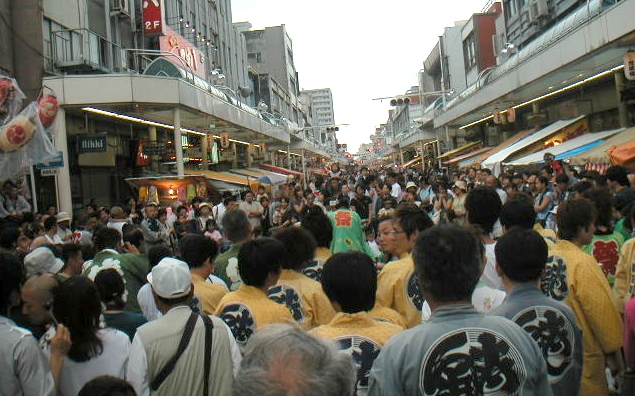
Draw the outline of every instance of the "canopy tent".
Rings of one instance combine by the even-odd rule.
[[[581,120],[585,117],[584,115],[570,120],[564,120],[557,121],[534,133],[529,135],[513,144],[495,153],[483,161],[482,165],[492,171],[494,175],[498,176],[501,172],[501,163],[506,160],[514,154],[528,147],[533,144],[544,140],[576,122]]]
[[[242,190],[248,189],[255,192],[262,183],[255,179],[252,179],[243,175],[239,175],[228,172],[221,172],[200,170],[190,173],[203,176],[209,179],[213,185],[218,186],[234,185],[234,190],[234,192],[242,189],[236,188],[235,186],[243,186]]]
[[[449,151],[437,157],[437,159],[441,159],[441,160],[445,159],[452,158],[466,152],[466,151],[477,147],[478,146],[482,145],[482,141],[478,141],[474,142],[471,142],[465,145]]]
[[[445,162],[446,165],[455,165],[459,163],[468,159],[472,158],[489,151],[491,150],[491,147],[482,147],[474,151],[471,151],[468,153],[463,154],[453,158]]]
[[[186,200],[188,196],[199,196],[205,199],[209,197],[216,199],[224,192],[229,191],[223,186],[213,184],[210,180],[203,176],[197,175],[186,175],[180,177],[176,175],[164,175],[160,176],[151,176],[131,178],[124,179],[126,182],[139,197],[140,202],[152,201],[157,203],[162,206],[169,206],[180,198]]]
[[[537,130],[533,128],[525,130],[521,131],[511,136],[500,143],[496,146],[492,147],[487,151],[477,157],[473,158],[472,161],[467,160],[463,161],[459,164],[459,169],[469,165],[479,165],[489,157],[492,155],[524,138]]]
[[[606,139],[624,130],[624,128],[607,131],[594,133],[588,133],[566,141],[559,145],[551,147],[505,163],[505,165],[517,166],[534,164],[544,162],[544,155],[548,153],[554,155],[557,159],[568,158],[570,151],[580,152],[585,151],[601,143]]]
[[[292,175],[300,178],[301,179],[303,178],[303,174],[300,172],[295,171],[285,168],[267,164],[262,164],[261,163],[260,168],[266,170],[285,175]]]
[[[230,172],[239,174],[255,178],[262,183],[273,185],[278,185],[287,183],[287,177],[280,174],[274,172],[270,172],[256,168],[249,168],[247,169],[230,169]]]
[[[611,159],[607,151],[612,148],[631,141],[635,139],[635,127],[631,127],[612,137],[607,139],[602,143],[586,151],[570,157],[570,164],[573,165],[600,164],[611,164]]]

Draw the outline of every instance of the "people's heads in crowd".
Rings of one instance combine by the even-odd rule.
[[[12,308],[20,305],[20,288],[23,282],[25,276],[22,264],[17,257],[10,253],[6,252],[0,252],[0,315],[5,316],[9,316],[8,311]]]
[[[163,258],[172,256],[173,252],[171,248],[164,244],[153,245],[147,252],[148,260],[150,268],[156,266]]]
[[[524,194],[520,194],[512,199],[508,199],[501,209],[499,218],[504,230],[508,230],[514,227],[519,227],[525,229],[532,229],[535,223],[536,215],[531,199]],[[529,199],[525,199],[526,196]]]
[[[429,216],[424,210],[412,203],[403,203],[398,205],[393,215],[393,225],[395,242],[400,253],[410,252],[419,234],[424,230],[433,226],[433,223]]]
[[[126,214],[122,207],[120,206],[112,206],[110,209],[110,218],[113,220],[122,220],[126,218]]]
[[[559,204],[556,215],[556,221],[558,229],[558,234],[560,238],[569,241],[582,245],[590,243],[595,231],[595,221],[597,214],[596,209],[592,202],[584,198],[577,199],[569,199]]]
[[[486,187],[476,187],[468,193],[465,202],[465,206],[467,213],[467,219],[469,224],[479,229],[480,232],[488,234],[492,232],[494,225],[500,214],[502,205],[500,197],[493,189]]]
[[[329,258],[324,265],[321,281],[323,290],[331,302],[335,306],[341,311],[347,313],[353,313],[372,310],[375,304],[375,296],[377,288],[377,273],[372,259],[367,255],[363,253],[355,251],[338,253]]]
[[[144,207],[144,211],[147,218],[152,219],[156,219],[158,215],[158,206],[156,203],[152,202],[148,202]]]
[[[8,250],[12,250],[16,249],[18,240],[19,236],[20,238],[21,233],[19,229],[15,227],[7,227],[2,229],[0,233],[0,248]]]
[[[496,189],[500,188],[500,184],[498,179],[495,176],[491,175],[490,175],[485,178],[485,186],[495,190]]]
[[[571,196],[570,198],[574,199],[579,198],[583,198],[584,196],[584,192],[592,188],[593,188],[593,184],[591,182],[587,181],[580,181],[576,183],[571,187]]]
[[[284,245],[276,239],[267,237],[253,240],[247,242],[241,246],[238,256],[238,268],[240,277],[246,285],[262,288],[271,286],[277,283],[281,271],[283,266],[286,250]]]
[[[98,220],[102,223],[106,224],[109,221],[110,217],[110,213],[108,208],[106,207],[102,207],[98,209]]]
[[[388,215],[383,217],[379,219],[377,227],[377,242],[382,252],[389,254],[396,254],[398,253],[395,241],[395,231],[393,225],[394,220],[392,216]]]
[[[48,216],[43,222],[44,231],[47,233],[56,233],[58,228],[58,223],[56,218],[51,216]]]
[[[61,283],[54,291],[53,305],[52,312],[57,321],[64,324],[68,329],[71,335],[72,343],[67,355],[72,360],[78,362],[84,362],[96,356],[100,355],[103,349],[103,344],[97,333],[99,329],[102,308],[98,289],[94,282],[83,276],[75,276]]]
[[[353,395],[356,378],[354,366],[350,357],[338,351],[333,343],[310,335],[297,326],[282,324],[265,326],[257,331],[247,343],[240,370],[237,376],[241,381],[234,381],[232,394],[244,396],[283,395],[313,395],[332,396]]]
[[[422,232],[412,252],[422,296],[428,301],[433,309],[433,305],[452,302],[471,301],[471,296],[481,275],[484,253],[483,243],[472,233],[466,229],[453,225],[442,225],[430,228]]]
[[[61,245],[61,257],[64,262],[63,272],[70,274],[73,276],[81,275],[83,263],[84,263],[82,249],[81,245],[76,244],[72,243],[68,243]]]
[[[339,195],[341,196],[337,197],[337,202],[335,208],[338,209],[349,209],[350,207],[350,198],[346,195]]]
[[[556,185],[556,189],[561,192],[564,192],[568,190],[569,186],[570,179],[568,175],[564,173],[562,173],[557,175],[555,181]]]
[[[318,246],[316,247],[329,248],[331,244],[333,236],[333,230],[332,225],[329,219],[320,207],[312,207],[314,208],[309,208],[305,215],[304,221],[303,221],[301,226],[309,231],[313,236]]]
[[[179,258],[188,264],[188,267],[192,269],[201,268],[207,266],[210,273],[212,272],[213,268],[212,264],[214,259],[218,253],[218,246],[215,241],[200,234],[185,234],[179,241]]]
[[[628,178],[628,173],[627,169],[622,166],[618,165],[613,165],[607,169],[606,174],[606,178],[610,188],[614,190],[616,186],[629,187],[630,185]]]
[[[496,263],[496,268],[499,276],[505,276],[513,282],[535,282],[542,274],[548,255],[548,247],[543,237],[534,230],[514,227],[502,236],[497,242],[495,247]]]
[[[51,274],[33,275],[25,282],[20,294],[22,301],[22,313],[28,318],[30,322],[36,325],[46,325],[52,323],[51,309],[54,298],[54,293],[59,284],[58,280]]]
[[[46,213],[50,215],[51,216],[56,216],[57,214],[57,206],[55,205],[48,205],[46,211]]]
[[[56,274],[60,272],[64,266],[64,262],[56,256],[56,248],[52,245],[48,245],[46,246],[41,246],[36,248],[24,257],[24,265],[27,277],[30,277],[34,275],[49,273],[50,274]]]
[[[181,260],[171,257],[164,257],[151,270],[147,277],[148,282],[151,286],[157,306],[161,312],[166,312],[173,307],[179,305],[186,305],[191,301],[193,293],[193,287],[191,281],[191,275],[189,267],[187,263]]]
[[[122,237],[120,232],[116,229],[108,227],[100,227],[93,235],[93,241],[95,248],[99,251],[106,249],[110,249],[119,250],[121,243]]]
[[[553,175],[553,168],[549,165],[544,165],[540,170],[539,174],[540,176],[548,179],[549,181]]]
[[[105,375],[103,376],[96,377],[89,381],[82,387],[77,396],[137,396],[133,387],[123,379]]]
[[[287,227],[278,230],[273,233],[273,237],[279,241],[284,245],[286,251],[282,265],[283,269],[287,269],[299,271],[309,263],[314,257],[317,244],[311,232],[301,227]]]
[[[131,245],[136,247],[139,251],[143,251],[142,250],[144,239],[143,233],[139,227],[134,225],[126,225],[122,228],[123,234],[123,239],[124,245],[129,243]]]
[[[98,289],[101,301],[109,308],[123,309],[125,305],[125,301],[123,297],[126,290],[124,281],[122,275],[114,268],[107,268],[99,271],[95,277],[94,282]]]
[[[592,188],[585,191],[583,196],[594,204],[596,211],[596,215],[595,226],[606,232],[607,231],[612,231],[613,225],[613,211],[612,198],[610,192],[605,188]]]
[[[228,239],[233,243],[249,240],[252,234],[252,228],[246,213],[239,209],[230,209],[232,210],[227,210],[222,219],[223,229]]]
[[[601,187],[602,181],[602,177],[598,171],[594,170],[584,170],[580,175],[580,181],[585,182],[591,183],[591,187]]]

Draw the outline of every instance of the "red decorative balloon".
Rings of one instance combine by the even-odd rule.
[[[52,95],[43,95],[38,101],[38,114],[40,119],[42,123],[45,128],[49,128],[52,124],[57,114],[59,108],[59,104],[56,96]]]

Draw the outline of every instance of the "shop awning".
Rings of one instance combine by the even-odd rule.
[[[554,155],[557,159],[568,158],[568,153],[572,151],[581,152],[580,150],[586,151],[601,143],[606,139],[618,133],[622,132],[624,128],[607,131],[594,133],[588,133],[578,137],[566,141],[559,145],[551,147],[511,161],[503,163],[506,165],[516,166],[540,163],[544,162],[544,155],[547,153]]]
[[[230,172],[256,178],[260,182],[268,184],[275,185],[285,184],[287,181],[287,177],[274,172],[267,172],[267,171],[255,168],[250,168],[246,169],[230,169]]]
[[[191,173],[203,176],[211,180],[212,184],[216,186],[218,184],[223,183],[238,186],[242,186],[251,189],[252,191],[256,191],[259,185],[264,183],[260,182],[254,178],[250,178],[243,175],[239,175],[228,172],[224,172],[208,171],[203,170],[199,171],[192,171]]]
[[[612,162],[607,150],[619,146],[635,139],[635,127],[631,127],[607,139],[602,143],[586,151],[570,157],[570,164],[573,165],[600,164],[609,164]]]
[[[295,171],[285,168],[267,164],[261,164],[260,167],[262,169],[285,175],[292,175],[296,176],[300,178],[303,178],[303,174],[300,172]]]
[[[411,166],[413,166],[421,162],[422,161],[422,157],[420,156],[417,157],[409,161],[403,165],[403,168],[407,168]]]
[[[441,159],[441,160],[445,159],[452,158],[466,152],[466,151],[476,147],[480,145],[482,145],[482,141],[478,141],[476,142],[472,142],[460,147],[447,152],[437,157],[437,159]]]
[[[479,165],[488,158],[494,154],[526,137],[530,134],[536,131],[536,128],[532,128],[525,130],[521,131],[511,136],[500,143],[496,146],[492,147],[487,151],[475,158],[471,161],[464,161],[459,164],[460,167],[464,167],[468,164]]]
[[[482,165],[492,171],[494,175],[498,176],[500,174],[501,168],[500,170],[501,163],[508,159],[512,155],[537,142],[544,140],[570,125],[584,118],[586,116],[581,116],[570,120],[564,120],[557,121],[534,133],[529,135],[513,144],[495,153],[483,161]]]
[[[488,152],[493,148],[489,147],[483,147],[476,150],[458,156],[451,159],[444,163],[447,165],[454,165],[461,162],[466,160],[480,155],[486,152]]]

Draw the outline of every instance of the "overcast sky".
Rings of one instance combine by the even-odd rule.
[[[472,13],[480,12],[488,0],[471,1],[467,0],[397,0],[389,1],[367,0],[323,0],[319,1],[291,0],[232,0],[233,22],[249,21],[253,30],[284,24],[293,46],[295,66],[299,75],[300,89],[331,88],[333,94],[335,118],[336,123],[351,125],[341,126],[337,136],[340,143],[347,143],[349,152],[356,152],[361,143],[370,142],[369,137],[379,125],[387,121],[389,107],[389,100],[378,101],[372,99],[402,94],[409,88],[418,84],[417,74],[445,27],[454,25],[454,21],[468,20]]]

